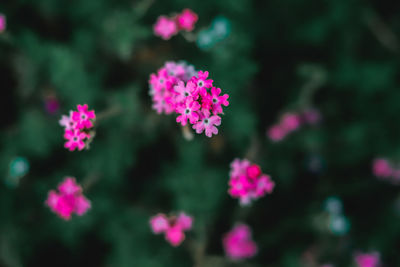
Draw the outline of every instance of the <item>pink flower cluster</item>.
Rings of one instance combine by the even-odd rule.
[[[92,136],[89,131],[94,125],[93,123],[96,118],[94,110],[88,111],[88,104],[83,105],[78,105],[77,108],[78,111],[70,111],[69,116],[63,115],[59,123],[59,124],[65,128],[64,138],[67,140],[64,147],[70,150],[70,151],[74,151],[76,148],[80,151],[84,149]]]
[[[223,237],[223,246],[226,254],[228,258],[235,261],[247,258],[251,258],[257,253],[258,249],[256,243],[252,239],[252,235],[251,230],[248,225],[242,224],[238,224],[228,233]]]
[[[193,30],[194,26],[198,19],[198,15],[189,9],[184,9],[182,12],[172,17],[163,16],[159,16],[154,26],[153,25],[154,34],[161,37],[162,39],[167,40],[178,33],[181,29],[189,32]]]
[[[171,245],[175,247],[180,245],[184,241],[185,237],[184,231],[189,231],[192,227],[193,221],[193,217],[189,216],[182,212],[177,216],[172,216],[168,217],[164,214],[160,213],[150,218],[150,225],[152,230],[155,234],[159,234],[164,233],[166,239]]]
[[[272,141],[277,142],[282,140],[289,134],[299,129],[302,124],[308,124],[312,125],[317,123],[321,120],[321,116],[318,110],[312,109],[308,109],[298,113],[293,112],[289,112],[282,115],[279,122],[268,129],[267,134]]]
[[[54,190],[49,191],[47,199],[45,203],[55,213],[60,217],[65,220],[69,220],[72,214],[74,213],[81,216],[87,212],[91,208],[91,204],[89,200],[82,194],[82,188],[76,182],[75,178],[71,177],[66,177],[62,183],[58,187],[58,192]]]
[[[0,33],[4,32],[6,29],[6,17],[2,14],[0,14]]]
[[[357,263],[358,267],[379,267],[380,265],[380,256],[378,252],[374,252],[370,253],[357,253],[354,258],[356,263]]]
[[[228,191],[231,196],[235,198],[240,198],[240,205],[247,205],[251,203],[251,201],[262,197],[272,192],[274,188],[275,184],[271,179],[269,175],[263,174],[259,166],[255,164],[251,164],[249,160],[243,159],[244,160],[236,159],[231,163],[230,179],[229,184],[230,187]]]
[[[394,184],[399,184],[400,182],[400,169],[395,168],[390,164],[389,160],[382,158],[378,158],[373,161],[372,168],[372,170],[375,176],[382,179],[386,180]]]
[[[184,127],[189,122],[199,135],[204,132],[207,137],[218,134],[217,126],[221,125],[221,117],[217,114],[223,114],[223,110],[222,106],[229,106],[228,94],[221,95],[221,89],[213,86],[213,80],[209,79],[209,75],[208,71],[201,71],[195,72],[192,66],[181,63],[168,62],[155,74],[151,74],[149,82],[150,90],[150,94],[153,99],[153,108],[160,114],[164,112],[167,114],[174,112],[178,114],[176,121]]]

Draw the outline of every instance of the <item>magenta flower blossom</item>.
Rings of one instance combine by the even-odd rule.
[[[77,107],[78,111],[74,111],[72,115],[72,120],[76,122],[77,122],[77,128],[80,129],[85,129],[83,128],[89,129],[93,127],[93,123],[92,121],[96,118],[95,114],[93,110],[89,111],[88,109],[88,105],[86,104],[82,105],[78,105]]]
[[[359,267],[379,267],[380,265],[380,256],[378,252],[374,252],[370,253],[358,253],[356,254],[354,259],[358,266]]]
[[[65,128],[65,130],[75,130],[77,127],[77,122],[73,120],[72,121],[72,117],[73,111],[70,111],[70,116],[62,115],[61,121],[60,119],[59,124]]]
[[[193,222],[193,217],[189,216],[182,212],[177,216],[170,216],[169,218],[164,214],[160,213],[150,218],[150,225],[153,233],[158,234],[164,233],[165,238],[171,245],[175,247],[180,245],[184,241],[185,237],[184,232],[191,230]]]
[[[162,233],[169,229],[169,223],[168,219],[165,215],[160,213],[154,216],[150,219],[150,224],[153,231],[156,234]]]
[[[178,28],[175,21],[165,16],[160,16],[153,27],[154,33],[156,36],[160,36],[162,39],[167,40],[178,33]]]
[[[394,171],[391,166],[388,160],[382,158],[378,158],[373,161],[373,167],[372,165],[373,172],[375,176],[383,178],[387,178],[391,176],[392,175]]]
[[[179,28],[190,32],[191,31],[194,29],[194,26],[198,19],[198,17],[196,13],[189,9],[185,9],[181,12],[183,13],[178,14],[176,18],[177,24]]]
[[[215,126],[219,126],[221,123],[221,117],[220,117],[216,115],[210,116],[210,114],[208,110],[206,110],[202,112],[202,117],[193,127],[196,131],[196,133],[201,134],[205,129],[205,132],[206,136],[211,138],[214,133],[214,135],[218,134],[218,128]]]
[[[163,113],[168,114],[174,112],[178,114],[176,121],[183,126],[187,125],[188,120],[194,130],[199,134],[204,132],[207,137],[218,134],[218,127],[221,123],[221,117],[217,114],[223,114],[222,106],[228,106],[229,102],[227,100],[229,96],[227,94],[221,95],[221,89],[212,87],[213,80],[207,78],[210,73],[201,71],[195,72],[193,66],[182,63],[167,62],[165,66],[158,71],[157,74],[151,74],[149,80],[150,94],[153,100],[153,107],[159,114]]]
[[[198,90],[200,95],[204,97],[207,93],[207,88],[211,88],[213,85],[213,80],[211,79],[207,79],[209,75],[209,73],[208,71],[202,72],[204,71],[199,71],[198,73],[198,77],[192,77],[192,82],[194,82],[197,86],[197,90]]]
[[[219,88],[214,87],[211,89],[212,105],[212,110],[214,114],[216,114],[223,113],[221,104],[222,105],[225,106],[229,106],[229,102],[227,100],[229,97],[228,93],[221,96],[220,97],[221,91],[221,89]]]
[[[84,215],[91,207],[91,203],[82,193],[82,189],[76,182],[75,178],[71,177],[66,177],[62,183],[58,187],[59,193],[54,190],[49,191],[47,200],[45,202],[48,207],[61,218],[65,220],[70,220],[73,213],[78,214],[76,215],[80,216]]]
[[[243,205],[249,205],[252,201],[265,196],[267,194],[271,194],[275,186],[275,184],[271,179],[269,175],[263,174],[260,167],[256,164],[252,164],[247,160],[235,159],[231,164],[230,179],[228,183],[229,187],[228,192],[233,198],[239,198],[240,204]]]
[[[0,14],[0,33],[4,32],[6,29],[6,17],[2,14]]]
[[[301,124],[301,118],[298,114],[294,113],[286,113],[282,116],[281,121],[281,127],[287,130],[288,132],[293,131],[299,128]]]
[[[309,108],[299,112],[290,112],[284,113],[281,117],[279,122],[271,126],[267,131],[267,136],[274,142],[278,142],[285,138],[289,134],[299,129],[302,125],[306,124],[313,125],[318,123],[321,119],[321,115],[319,111],[313,108]]]
[[[77,129],[73,130],[66,130],[64,136],[65,139],[67,139],[67,142],[63,146],[71,151],[73,151],[77,148],[80,151],[84,149],[85,147],[85,143],[84,141],[85,139],[90,137],[90,135],[80,131]]]
[[[270,139],[275,142],[281,141],[286,135],[287,133],[288,132],[279,125],[275,125],[268,129],[267,134]]]
[[[94,124],[93,123],[96,117],[93,110],[89,111],[87,103],[84,105],[78,105],[77,107],[78,111],[70,111],[69,116],[64,115],[63,114],[59,124],[65,128],[64,137],[67,141],[63,146],[73,152],[76,148],[80,151],[84,149],[92,136],[89,131],[93,128]]]
[[[237,261],[253,257],[257,253],[258,249],[256,243],[252,239],[252,235],[251,230],[248,225],[242,224],[238,224],[229,232],[224,236],[222,241],[226,256],[233,261]]]
[[[197,122],[199,118],[199,116],[197,112],[200,108],[200,104],[196,101],[194,101],[192,97],[188,97],[187,99],[186,97],[185,103],[177,107],[177,112],[181,114],[181,115],[176,118],[176,122],[181,123],[184,127],[187,123],[188,118],[190,122],[192,124],[193,124]]]
[[[196,89],[196,85],[192,82],[190,81],[185,85],[183,81],[179,81],[177,85],[173,87],[175,88],[174,89],[177,94],[175,98],[176,102],[180,103],[184,102],[185,99],[189,97],[192,97],[193,99],[197,99],[198,96],[199,95],[195,94]]]

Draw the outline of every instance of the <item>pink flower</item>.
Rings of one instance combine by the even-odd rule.
[[[176,121],[184,127],[189,122],[199,135],[204,132],[209,137],[218,134],[218,127],[221,123],[221,117],[215,115],[220,113],[223,114],[222,106],[229,105],[227,94],[221,96],[221,88],[212,88],[211,93],[207,91],[212,85],[213,81],[208,79],[208,71],[204,72],[200,71],[196,73],[192,65],[188,65],[184,62],[178,63],[172,62],[168,62],[155,74],[151,74],[149,81],[150,95],[153,101],[152,108],[156,110],[158,114],[164,113],[169,114],[173,112],[178,113]]]
[[[82,189],[76,182],[75,178],[71,177],[66,177],[62,183],[58,186],[58,189],[61,194],[65,194],[68,195],[78,193],[82,191]]]
[[[178,217],[175,223],[175,224],[179,225],[180,228],[185,231],[188,230],[192,229],[193,219],[192,217],[185,214],[186,213],[181,212]]]
[[[298,114],[292,113],[287,113],[283,115],[281,121],[281,126],[282,128],[287,130],[288,131],[293,131],[299,128],[301,124],[301,118]]]
[[[154,216],[150,219],[150,224],[153,231],[156,234],[162,233],[169,229],[169,224],[168,219],[165,215],[160,213]]]
[[[380,266],[380,257],[379,253],[375,252],[371,253],[357,253],[355,257],[355,260],[358,266],[359,267],[376,267]]]
[[[254,200],[262,197],[273,192],[275,184],[268,175],[262,174],[261,170],[259,166],[255,164],[251,164],[248,160],[243,160],[235,159],[231,164],[230,179],[228,183],[229,187],[228,192],[233,198],[239,198],[240,205],[248,205]]]
[[[175,225],[171,227],[166,231],[165,238],[171,245],[175,247],[180,245],[183,241],[185,239],[185,235],[179,225]]]
[[[177,26],[174,20],[169,18],[165,16],[160,16],[157,20],[153,28],[155,36],[159,36],[163,39],[166,40],[170,39],[173,35],[176,35],[178,31]]]
[[[74,151],[77,147],[79,151],[83,150],[85,147],[85,143],[84,141],[85,139],[90,137],[90,135],[80,131],[77,129],[75,130],[66,130],[64,136],[65,139],[67,139],[67,141],[64,146],[64,147],[70,150],[70,151]]]
[[[241,175],[245,175],[247,172],[247,168],[251,165],[249,160],[244,159],[242,160],[238,159],[234,159],[230,166],[231,168],[230,176],[232,177],[236,177]]]
[[[287,130],[283,128],[279,125],[273,125],[267,132],[267,134],[272,141],[276,142],[280,141],[286,136],[287,132]]]
[[[6,17],[4,15],[0,14],[0,33],[4,32],[6,28]]]
[[[74,212],[75,213],[80,216],[84,214],[89,210],[91,206],[90,201],[85,198],[82,194],[82,188],[76,183],[75,178],[70,177],[66,177],[62,183],[58,187],[59,193],[53,190],[49,191],[47,199],[45,203],[52,211],[65,220],[69,220]]]
[[[387,160],[382,158],[378,158],[373,161],[372,167],[374,175],[378,177],[386,178],[390,177],[393,173],[393,169],[392,168]]]
[[[198,19],[198,17],[196,13],[189,9],[184,9],[180,15],[179,13],[176,19],[179,28],[190,32],[191,31],[194,29],[194,26]]]
[[[261,175],[261,168],[256,164],[252,164],[254,165],[249,166],[246,171],[249,178],[254,179],[255,179]]]
[[[206,88],[211,88],[213,84],[213,80],[209,79],[207,79],[209,75],[209,73],[208,71],[202,72],[204,71],[199,71],[198,73],[198,77],[193,76],[191,80],[197,85],[197,89],[200,94],[200,95],[204,96],[207,92]]]
[[[91,204],[89,200],[85,197],[82,195],[77,195],[75,199],[75,211],[78,216],[82,216],[84,214],[91,208]]]
[[[275,183],[271,180],[269,175],[261,175],[258,180],[257,183],[255,191],[256,197],[260,197],[263,196],[268,193],[272,193],[273,190],[275,186]]]
[[[190,81],[185,85],[183,81],[179,81],[177,85],[175,86],[174,87],[175,92],[177,92],[177,94],[176,99],[175,97],[176,102],[183,102],[189,96],[196,100],[198,96],[195,93],[196,85],[192,82]]]
[[[244,224],[238,224],[228,233],[223,237],[223,245],[225,252],[226,256],[230,259],[236,261],[244,259],[253,257],[257,253],[258,249],[256,243],[252,240],[250,228]]]
[[[230,105],[229,104],[229,102],[227,100],[229,97],[228,93],[221,96],[220,97],[221,90],[220,88],[212,87],[211,91],[212,101],[212,110],[214,114],[216,114],[223,113],[221,105],[226,106]]]
[[[181,77],[185,75],[186,71],[185,66],[182,64],[178,64],[172,61],[170,61],[165,63],[165,68],[168,74],[168,75],[176,77]]]
[[[199,119],[199,116],[197,112],[200,108],[200,104],[196,101],[194,101],[192,97],[188,97],[185,101],[185,104],[179,105],[177,108],[177,112],[181,114],[181,115],[176,118],[176,121],[184,126],[187,124],[187,120],[189,119],[190,123],[192,124],[196,123]]]
[[[230,186],[229,190],[229,194],[234,197],[246,197],[248,194],[249,190],[252,186],[252,185],[246,176],[242,175],[238,177],[229,181],[229,186]]]
[[[184,231],[191,230],[193,222],[193,217],[189,216],[182,212],[177,216],[179,217],[172,216],[169,218],[164,214],[160,213],[154,216],[150,220],[150,225],[152,229],[153,233],[157,234],[164,233],[165,238],[171,245],[175,247],[180,245],[184,241],[185,237]]]
[[[77,107],[78,111],[74,111],[72,115],[72,120],[76,122],[77,124],[77,128],[80,129],[86,128],[89,129],[93,127],[93,124],[92,119],[93,121],[96,117],[95,114],[93,110],[89,111],[88,109],[88,105],[86,104],[82,105],[78,105]]]
[[[72,117],[73,111],[70,111],[70,115],[69,116],[63,115],[62,116],[61,120],[59,122],[60,125],[66,128],[64,129],[66,130],[72,130],[76,129],[77,125],[77,122],[73,120],[72,121]]]
[[[193,124],[193,129],[195,129],[198,134],[202,133],[205,129],[205,133],[207,137],[212,137],[213,133],[214,135],[218,134],[218,130],[216,126],[219,126],[221,123],[221,119],[220,117],[216,115],[210,116],[208,110],[205,110],[202,114],[202,116],[200,120],[194,126]]]

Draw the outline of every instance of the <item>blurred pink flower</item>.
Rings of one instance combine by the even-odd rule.
[[[150,218],[150,226],[153,232],[153,233],[157,234],[164,233],[165,238],[171,245],[175,247],[180,245],[184,241],[185,237],[184,232],[191,230],[193,222],[193,217],[189,216],[182,212],[176,217],[172,216],[168,218],[165,214],[160,213]]]
[[[0,14],[0,33],[4,32],[6,29],[6,17],[2,14]]]
[[[238,224],[228,233],[224,236],[222,241],[226,256],[232,260],[236,260],[235,261],[253,257],[257,253],[258,249],[256,243],[252,240],[250,228],[244,224]]]
[[[198,17],[196,13],[189,9],[184,9],[181,13],[177,15],[176,20],[179,28],[190,32],[191,31],[194,29],[194,26],[198,19]]]
[[[84,197],[82,193],[82,189],[76,182],[75,178],[71,177],[66,177],[62,183],[58,187],[59,193],[54,190],[49,191],[47,199],[45,203],[50,209],[60,217],[65,220],[69,220],[74,212],[75,213],[80,216],[86,213],[91,207],[90,201]]]
[[[271,193],[275,187],[275,183],[271,179],[269,175],[263,174],[260,167],[256,164],[252,164],[247,160],[235,159],[231,164],[230,179],[228,183],[229,187],[228,192],[233,198],[239,198],[240,204],[243,205],[249,205],[252,201]]]
[[[387,178],[391,176],[393,172],[393,170],[388,161],[388,160],[382,158],[378,158],[373,161],[372,168],[374,175],[378,177]]]
[[[167,229],[168,231],[169,225],[168,218],[163,214],[157,214],[150,219],[150,225],[154,233],[157,234],[165,232]]]
[[[380,256],[378,252],[374,252],[370,253],[357,253],[354,258],[356,263],[357,263],[358,267],[376,267],[380,266]]]
[[[178,30],[177,26],[174,20],[169,18],[165,16],[160,16],[157,20],[153,28],[154,32],[154,34],[161,37],[162,39],[167,40],[171,38],[172,36],[177,34]]]
[[[280,124],[282,128],[288,131],[293,131],[299,128],[301,124],[301,118],[298,114],[294,113],[286,113],[282,115],[281,122]]]
[[[275,125],[268,129],[267,134],[270,139],[275,142],[281,141],[286,135],[287,134],[287,130],[283,128],[279,125]]]

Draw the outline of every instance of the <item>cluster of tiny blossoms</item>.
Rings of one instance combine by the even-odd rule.
[[[378,252],[373,252],[371,253],[358,253],[356,254],[354,259],[357,264],[358,267],[377,267],[381,266],[380,260],[380,256]]]
[[[76,148],[80,151],[86,147],[90,140],[94,135],[90,133],[90,129],[94,127],[94,121],[96,118],[94,110],[89,111],[87,103],[84,105],[78,105],[77,108],[78,111],[70,111],[69,116],[63,115],[59,123],[59,124],[65,128],[64,138],[67,140],[64,147],[73,152]]]
[[[262,174],[261,170],[259,166],[255,164],[251,164],[249,160],[243,159],[244,160],[236,159],[231,163],[231,168],[229,185],[230,187],[228,192],[231,196],[235,198],[239,198],[241,205],[247,205],[251,203],[251,201],[262,197],[272,192],[274,188],[275,184],[271,179],[269,175]]]
[[[189,32],[193,30],[194,26],[198,19],[198,15],[189,9],[184,9],[182,12],[176,15],[169,17],[163,15],[158,17],[156,22],[153,27],[154,33],[156,36],[160,36],[162,39],[167,40],[178,33],[181,29]]]
[[[257,253],[258,249],[256,243],[252,239],[252,235],[251,230],[248,225],[242,224],[238,224],[229,232],[224,236],[222,241],[225,253],[229,259],[236,261],[253,257]]]
[[[221,125],[221,118],[218,114],[223,114],[223,110],[222,106],[229,106],[228,94],[221,95],[221,89],[213,86],[213,80],[209,79],[209,75],[208,71],[201,71],[195,72],[193,66],[182,63],[167,62],[156,74],[151,74],[149,82],[150,91],[153,101],[153,107],[159,114],[163,113],[170,114],[174,112],[178,114],[176,121],[184,126],[189,122],[199,135],[204,132],[209,137],[218,133],[217,126]]]
[[[158,234],[164,233],[166,239],[171,245],[175,247],[180,245],[184,241],[185,237],[184,231],[189,231],[192,227],[193,221],[193,217],[189,216],[182,212],[177,216],[172,216],[168,217],[164,214],[160,213],[154,216],[150,220],[150,225],[152,229],[153,233]]]
[[[58,192],[54,190],[49,191],[47,199],[45,203],[49,206],[50,209],[60,217],[65,220],[69,220],[72,214],[74,213],[80,216],[84,214],[91,208],[91,204],[89,200],[82,194],[82,188],[76,182],[75,178],[71,177],[66,177],[62,183],[58,187]]]
[[[378,158],[373,161],[372,168],[372,170],[375,176],[381,179],[386,180],[394,184],[399,184],[400,182],[400,169],[393,167],[391,163],[387,159],[383,158]]]
[[[288,112],[282,115],[279,122],[268,129],[267,132],[268,137],[273,141],[276,142],[283,140],[287,135],[297,130],[304,124],[311,124],[309,125],[315,124],[319,122],[321,118],[319,111],[312,109],[308,109],[301,112],[295,113],[297,112]]]

